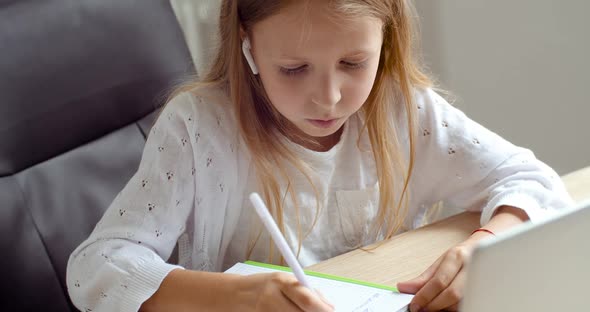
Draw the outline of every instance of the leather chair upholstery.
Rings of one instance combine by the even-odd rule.
[[[181,30],[168,0],[0,0],[0,225],[1,245],[0,311],[76,311],[68,296],[65,281],[66,266],[69,255],[90,233],[105,210],[138,167],[147,133],[172,86],[193,73],[190,55]]]

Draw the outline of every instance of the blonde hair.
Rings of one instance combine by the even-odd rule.
[[[422,72],[414,56],[415,44],[414,10],[409,0],[327,0],[334,9],[335,14],[348,17],[369,16],[378,18],[383,21],[383,41],[379,66],[374,84],[369,96],[361,109],[365,122],[363,131],[367,130],[375,160],[379,184],[379,208],[371,232],[376,237],[389,238],[402,228],[407,212],[408,187],[414,164],[415,119],[416,108],[413,102],[413,88],[431,86],[431,80]],[[247,63],[241,52],[241,29],[247,32],[258,22],[276,13],[282,8],[301,0],[223,0],[219,22],[220,40],[219,52],[209,71],[199,81],[190,83],[178,89],[174,94],[189,91],[197,95],[207,88],[225,89],[233,106],[240,132],[251,154],[257,173],[263,196],[280,228],[284,233],[283,208],[286,196],[290,197],[298,214],[298,205],[290,177],[282,164],[286,161],[302,173],[311,184],[317,199],[318,194],[308,173],[310,168],[293,154],[280,138],[288,132],[288,125],[269,100],[259,78],[249,72]],[[396,105],[402,105],[408,127],[408,154],[404,155],[399,136],[391,118]],[[279,178],[286,181],[286,190],[282,193],[277,173]],[[298,222],[299,252],[303,235]],[[273,246],[270,241],[269,261],[272,262]],[[396,176],[404,183],[395,189]],[[316,221],[319,214],[319,205],[316,209]],[[397,203],[395,191],[399,191]]]

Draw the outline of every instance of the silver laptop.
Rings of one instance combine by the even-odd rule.
[[[460,307],[461,312],[492,312],[533,311],[537,312],[552,311],[590,311],[590,201],[584,204],[536,224],[526,224],[497,237],[483,242],[474,251],[471,261],[468,265],[464,297]]]

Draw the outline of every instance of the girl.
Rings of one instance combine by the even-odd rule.
[[[410,311],[456,310],[462,295],[465,276],[464,266],[478,240],[530,219],[534,220],[571,202],[557,175],[527,150],[514,146],[466,117],[433,91],[429,79],[420,70],[413,56],[411,19],[413,15],[407,0],[223,0],[220,24],[221,47],[213,67],[203,79],[179,90],[163,110],[148,139],[139,170],[113,202],[89,238],[74,251],[68,263],[67,283],[72,300],[83,311],[327,311],[332,307],[287,274],[240,276],[217,273],[245,259],[281,263],[280,256],[246,198],[251,191],[260,192],[303,267],[420,226],[427,209],[438,203],[467,210],[482,211],[481,222],[485,227],[446,253],[418,278],[398,285],[402,292],[416,293]],[[178,243],[178,265],[166,263]]]

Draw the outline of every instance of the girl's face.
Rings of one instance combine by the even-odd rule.
[[[361,107],[368,97],[373,85],[378,67],[382,41],[382,23],[379,19],[367,17],[351,18],[340,18],[329,12],[328,1],[309,1],[307,9],[300,4],[292,5],[272,16],[254,25],[251,32],[252,55],[258,68],[261,80],[272,105],[288,120],[296,127],[299,134],[318,142],[322,145],[322,149],[328,149],[338,141],[340,130],[345,121]]]

